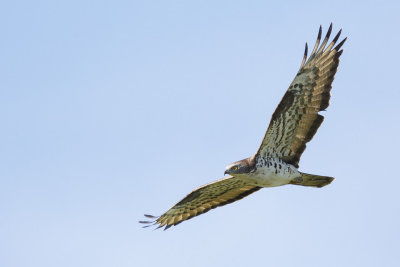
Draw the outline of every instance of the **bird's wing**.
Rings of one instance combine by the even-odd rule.
[[[249,195],[254,192],[258,191],[261,187],[251,185],[235,177],[229,176],[200,187],[194,190],[165,213],[159,217],[149,215],[145,215],[146,217],[156,219],[153,221],[141,221],[139,223],[150,224],[144,227],[159,224],[158,228],[165,226],[165,230],[174,225],[176,225],[186,220],[204,213],[210,210],[233,202],[241,199]]]
[[[340,49],[347,38],[343,39],[335,48],[334,46],[340,35],[341,29],[331,43],[326,47],[332,28],[332,23],[320,47],[319,45],[322,31],[320,26],[318,37],[316,43],[309,59],[307,61],[307,43],[305,50],[303,61],[297,74],[272,116],[269,126],[259,149],[256,154],[265,157],[276,157],[280,158],[286,162],[298,167],[300,157],[306,147],[306,143],[310,141],[315,134],[322,122],[324,117],[317,113],[326,109],[329,105],[331,85],[338,67],[339,62],[339,58],[343,51]]]

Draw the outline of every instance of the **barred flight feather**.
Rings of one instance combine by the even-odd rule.
[[[316,43],[308,60],[306,61],[307,51],[305,51],[301,66],[296,76],[273,114],[267,131],[256,155],[261,156],[277,157],[298,168],[300,158],[306,147],[306,143],[311,140],[322,123],[324,118],[319,112],[324,110],[329,106],[330,94],[333,80],[339,64],[339,58],[344,50],[339,50],[346,40],[346,38],[341,41],[335,48],[334,46],[340,37],[341,29],[337,34],[329,45],[325,49],[332,30],[332,23],[321,45],[319,45],[322,33],[322,27],[320,27]]]

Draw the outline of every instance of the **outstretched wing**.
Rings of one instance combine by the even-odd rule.
[[[235,177],[229,176],[200,187],[194,190],[160,217],[156,217],[151,215],[145,215],[146,217],[156,219],[153,221],[141,221],[139,223],[150,224],[144,227],[159,224],[158,228],[165,226],[165,230],[174,225],[176,225],[186,220],[204,213],[210,210],[233,202],[241,199],[249,195],[254,192],[258,191],[261,187],[251,185]]]
[[[331,85],[338,67],[339,62],[339,58],[343,51],[340,49],[347,38],[343,39],[335,48],[334,46],[340,35],[341,29],[326,49],[325,49],[332,30],[332,23],[321,46],[319,46],[322,30],[320,26],[318,37],[310,57],[306,62],[307,56],[307,43],[304,56],[302,63],[298,72],[272,116],[269,126],[257,154],[264,157],[277,157],[297,167],[301,156],[306,147],[306,143],[310,141],[323,121],[323,116],[317,113],[326,109],[329,105]]]

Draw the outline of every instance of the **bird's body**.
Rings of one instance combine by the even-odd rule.
[[[241,173],[235,174],[235,178],[236,177],[252,185],[262,187],[273,187],[280,186],[288,184],[293,180],[297,179],[301,179],[301,173],[292,165],[285,162],[278,158],[262,157],[258,157],[254,156],[246,160],[252,161],[252,166],[250,171],[245,173]]]
[[[156,219],[152,221],[140,221],[146,224],[158,224],[166,229],[181,222],[206,212],[211,209],[231,203],[249,195],[265,187],[273,187],[289,184],[316,187],[322,187],[332,182],[332,177],[308,174],[298,171],[300,158],[306,147],[306,143],[310,141],[316,133],[324,118],[319,112],[324,110],[329,106],[330,92],[342,52],[341,48],[347,38],[335,45],[340,36],[341,29],[328,46],[327,45],[332,29],[332,23],[321,45],[320,45],[322,30],[320,26],[317,41],[307,61],[307,44],[302,62],[298,72],[272,116],[269,126],[258,150],[253,156],[231,164],[225,169],[225,174],[229,174],[229,176],[197,188],[159,217],[149,215],[145,217]]]

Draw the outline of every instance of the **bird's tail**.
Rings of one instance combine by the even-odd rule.
[[[324,176],[312,175],[314,174],[301,173],[301,179],[295,179],[291,181],[291,184],[306,186],[315,187],[319,187],[319,188],[327,185],[331,183],[334,179],[333,177]]]

